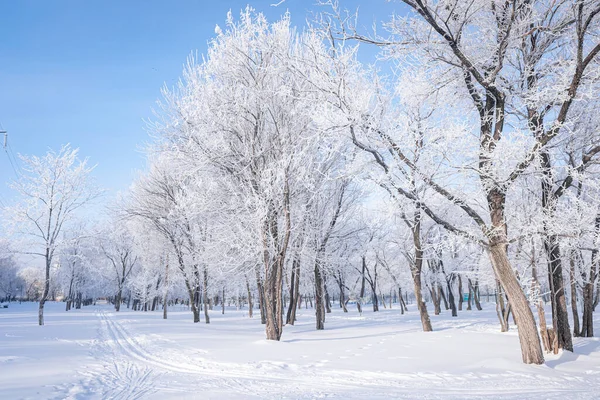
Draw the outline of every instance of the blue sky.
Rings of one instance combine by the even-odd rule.
[[[138,170],[144,168],[144,157],[140,150],[147,140],[144,120],[152,118],[152,110],[160,96],[160,89],[165,83],[170,86],[178,80],[187,56],[193,51],[205,53],[208,41],[213,37],[216,23],[223,26],[227,11],[231,9],[236,14],[248,4],[265,13],[271,22],[289,10],[296,25],[302,27],[312,11],[320,11],[313,0],[287,0],[277,8],[270,5],[280,0],[194,0],[126,0],[49,0],[0,1],[0,123],[9,133],[9,143],[14,153],[42,155],[49,147],[57,149],[67,143],[80,148],[80,154],[98,167],[94,173],[99,184],[109,190],[109,196],[128,187]],[[368,29],[374,20],[387,20],[389,15],[400,8],[398,3],[389,3],[385,0],[339,0],[349,10],[360,6],[361,21]],[[3,148],[0,157],[0,201],[8,202],[13,194],[6,184],[15,176]]]

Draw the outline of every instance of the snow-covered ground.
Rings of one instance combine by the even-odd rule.
[[[432,317],[435,332],[423,334],[414,306],[403,316],[397,308],[374,313],[367,309],[361,317],[353,308],[347,315],[336,308],[327,316],[326,331],[315,331],[312,310],[301,310],[296,326],[286,326],[282,342],[266,342],[260,320],[247,318],[245,310],[227,309],[225,316],[217,310],[211,312],[211,324],[192,324],[190,311],[177,307],[171,309],[168,320],[162,320],[162,312],[114,312],[109,305],[90,306],[80,310],[64,311],[64,304],[47,303],[46,326],[36,326],[36,304],[13,304],[7,309],[0,309],[0,399],[136,399],[349,398],[372,399],[411,398],[442,399],[491,398],[596,399],[600,397],[600,339],[575,339],[575,352],[549,356],[544,366],[522,365],[516,331],[500,334],[492,303],[484,303],[484,311],[463,311],[457,319],[446,314]]]

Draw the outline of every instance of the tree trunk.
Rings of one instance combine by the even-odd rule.
[[[256,279],[257,285],[258,299],[259,309],[261,317],[261,324],[266,324],[265,300],[264,295],[264,288],[262,282],[262,281],[258,267],[255,267]]]
[[[594,337],[593,328],[593,284],[589,281],[585,283],[583,290],[583,311],[582,324],[581,337]]]
[[[339,288],[340,298],[340,306],[343,310],[343,312],[347,313],[348,311],[347,307],[346,306],[346,298],[344,288],[344,283],[340,274],[338,270],[338,278],[337,280]]]
[[[569,324],[565,293],[560,250],[558,239],[555,235],[549,235],[544,242],[544,246],[548,260],[548,272],[551,282],[550,286],[551,292],[553,327],[557,337],[559,347],[569,351],[573,351],[572,337]]]
[[[458,310],[461,311],[462,311],[463,303],[463,295],[462,278],[460,274],[458,274],[458,292],[459,296],[458,305]]]
[[[165,274],[163,300],[163,319],[167,319],[168,307],[168,295],[169,273],[169,259],[168,254],[167,254],[165,266]]]
[[[122,287],[119,287],[115,300],[115,305],[114,303],[115,309],[115,311],[118,312],[120,311],[120,307],[122,302]]]
[[[195,323],[199,323],[200,319],[200,314],[195,299],[196,295],[196,291],[195,289],[189,281],[188,279],[184,279],[189,298],[189,303],[191,310],[193,314],[193,322]],[[135,300],[134,302],[134,309],[135,307]]]
[[[450,308],[447,300],[446,295],[441,285],[439,283],[437,284],[438,290],[438,298],[441,298],[442,301],[443,299],[445,310],[447,310]]]
[[[478,311],[481,311],[482,309],[480,299],[480,291],[479,284],[478,280],[475,280],[475,282],[473,285],[473,297],[475,305]]]
[[[294,287],[294,291],[295,295],[293,303],[291,308],[291,312],[289,318],[291,326],[292,324],[293,326],[297,318],[296,319],[297,308],[301,306],[301,298],[299,290],[300,278],[300,259],[295,266],[296,270],[293,283]]]
[[[522,289],[519,284],[509,262],[506,251],[506,243],[503,242],[499,243],[492,243],[489,247],[488,251],[492,265],[501,284],[510,299],[510,305],[517,324],[523,362],[527,364],[543,364],[544,358],[537,329],[536,323],[527,300]]]
[[[571,305],[574,325],[573,326],[573,335],[577,338],[580,334],[580,324],[578,312],[577,299],[577,290],[575,270],[575,265],[574,252],[571,252],[570,260],[570,275]]]
[[[557,337],[559,347],[572,352],[573,348],[568,316],[564,286],[562,265],[560,248],[557,235],[551,234],[548,224],[544,223],[542,228],[544,232],[544,247],[547,259],[548,273],[551,294],[553,327]],[[542,179],[542,206],[545,214],[551,216],[555,214],[557,199],[553,191],[553,183],[550,154],[546,151],[542,151],[540,157],[544,179]]]
[[[398,291],[400,304],[401,308],[401,314],[403,315],[407,309],[405,301],[402,295],[402,291],[400,287],[399,287]]]
[[[362,314],[362,299],[364,298],[365,292],[365,287],[366,279],[365,275],[366,265],[365,256],[363,256],[362,259],[362,263],[361,284],[361,289],[359,294],[359,298],[357,300],[357,307],[359,314]]]
[[[422,296],[422,288],[421,275],[423,260],[423,253],[420,236],[421,230],[421,216],[420,211],[418,208],[415,213],[413,223],[411,226],[411,231],[413,238],[413,243],[415,255],[413,265],[411,265],[411,272],[413,279],[415,296],[422,324],[423,331],[428,332],[433,331],[426,305]]]
[[[314,270],[315,294],[315,306],[316,328],[318,330],[323,330],[324,328],[325,317],[324,292],[323,280],[318,259],[315,263]]]
[[[249,282],[247,276],[246,277],[246,285],[248,297],[248,314],[249,318],[252,318],[253,316],[253,307],[252,294]]]
[[[277,221],[277,213],[273,211],[268,222],[265,227],[264,237],[271,237],[279,250],[273,255],[268,249],[269,248],[265,243],[263,254],[264,260],[265,276],[264,302],[266,318],[266,324],[265,328],[267,340],[280,340],[283,328],[283,272],[287,247],[291,230],[291,226],[289,208],[289,188],[286,179],[284,200],[286,205],[284,210],[285,216],[284,238],[281,238]]]
[[[290,324],[293,325],[290,320],[292,314],[292,310],[296,304],[295,297],[297,294],[295,291],[295,281],[296,265],[298,261],[296,254],[292,262],[291,275],[289,289],[289,296],[290,300],[288,305],[288,309],[286,315],[286,324]]]
[[[331,301],[327,286],[327,278],[325,275],[323,278],[324,291],[325,295],[325,307],[326,313],[331,313]]]
[[[44,326],[44,306],[49,293],[50,275],[50,271],[51,261],[49,247],[46,248],[45,259],[46,263],[45,268],[45,274],[44,287],[41,299],[40,300],[38,311],[38,322],[40,326]]]
[[[467,305],[467,309],[468,311],[472,310],[472,305],[471,307],[472,299],[472,289],[471,280],[470,278],[466,278],[468,279],[468,294]]]
[[[429,289],[432,301],[434,305],[434,315],[439,315],[441,312],[441,306],[440,308],[441,301],[438,297],[438,293],[436,293],[436,291],[433,287]]]
[[[555,355],[558,351],[558,344],[556,341],[556,347],[554,344],[556,336],[553,329],[547,330],[544,306],[542,301],[540,285],[538,279],[536,266],[537,262],[535,258],[532,258],[531,264],[532,274],[532,293],[536,297],[534,301],[538,312],[540,327],[540,334],[542,343],[546,352],[550,352],[554,350]],[[531,252],[535,255],[535,249]]]
[[[582,327],[581,336],[586,337],[594,337],[593,328],[593,312],[595,307],[594,304],[594,288],[596,280],[600,271],[600,252],[597,247],[592,250],[591,265],[583,290],[583,306]],[[596,217],[595,221],[596,241],[600,236],[600,212]]]
[[[503,291],[499,281],[496,279],[496,310],[497,314],[501,327],[501,332],[506,332],[509,330],[508,319],[508,310],[506,306],[505,307],[504,296]]]
[[[210,323],[210,319],[208,311],[209,307],[207,307],[209,302],[208,297],[208,276],[207,269],[205,266],[203,269],[203,297],[202,295],[204,305],[204,309],[205,323],[208,324]]]
[[[72,291],[74,279],[74,274],[72,274],[71,277],[69,285],[69,289],[67,297],[66,307],[66,311],[68,311],[71,309],[71,305],[73,296],[73,292]],[[72,266],[74,269],[74,264]],[[10,302],[10,297],[9,300]]]
[[[447,286],[448,298],[452,314],[453,317],[457,317],[457,309],[454,295],[452,289],[452,279],[447,279]]]

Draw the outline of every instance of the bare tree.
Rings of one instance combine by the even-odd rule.
[[[92,182],[90,177],[93,167],[89,167],[86,160],[78,160],[78,150],[66,145],[56,152],[50,149],[44,157],[30,156],[20,156],[24,166],[22,176],[11,186],[20,194],[21,203],[7,209],[11,225],[14,231],[30,241],[31,250],[23,251],[23,253],[39,256],[44,259],[45,269],[44,289],[40,300],[38,318],[39,325],[44,325],[44,306],[49,294],[51,271],[55,256],[62,243],[62,236],[79,209],[100,195],[100,191]]]

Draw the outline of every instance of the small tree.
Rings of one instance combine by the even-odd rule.
[[[87,159],[83,160],[78,159],[78,150],[66,145],[57,152],[50,149],[44,157],[30,156],[20,156],[24,165],[23,172],[18,179],[12,186],[21,195],[21,201],[13,207],[8,207],[7,212],[13,231],[29,240],[29,250],[23,253],[43,257],[45,264],[45,278],[43,292],[39,306],[39,326],[44,324],[43,310],[50,289],[50,269],[57,250],[60,246],[64,231],[69,229],[68,225],[74,216],[76,211],[99,195],[99,189],[93,185],[89,177],[94,167],[88,166]]]

